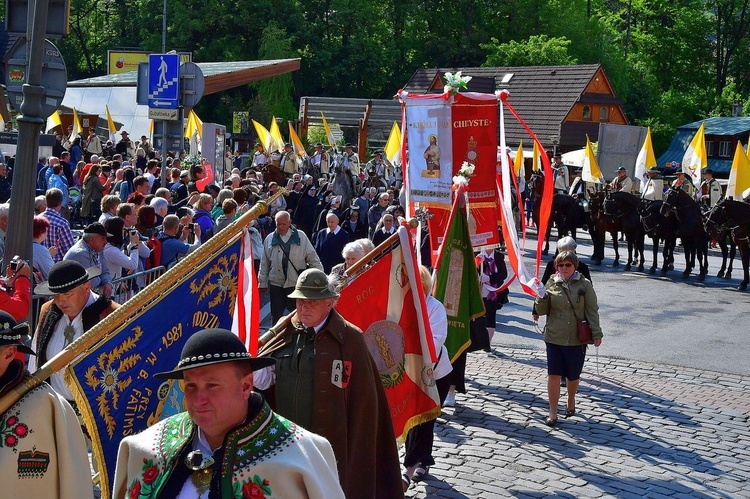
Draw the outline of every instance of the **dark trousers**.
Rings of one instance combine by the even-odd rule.
[[[293,287],[285,288],[269,284],[269,296],[272,319],[275,325],[282,316],[283,316],[286,308],[290,313],[296,309],[296,300],[286,297],[295,290]]]
[[[413,427],[408,433],[405,445],[405,451],[404,464],[407,468],[420,463],[424,466],[433,466],[435,462],[432,456],[432,452],[434,437],[434,426],[436,419],[434,419]],[[440,399],[440,407],[444,401],[450,388],[450,377],[449,375],[435,381],[437,386]]]

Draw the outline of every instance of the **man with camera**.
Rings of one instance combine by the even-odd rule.
[[[166,268],[170,267],[181,257],[183,257],[198,248],[201,244],[201,233],[200,224],[194,223],[181,225],[179,218],[175,215],[167,215],[164,219],[162,226],[164,232],[159,237],[161,244],[161,257],[160,264]]]
[[[0,281],[0,309],[10,314],[15,320],[20,321],[25,319],[28,314],[31,301],[31,270],[29,264],[16,255],[11,261]]]
[[[94,222],[84,229],[82,238],[70,248],[65,255],[64,260],[74,260],[80,263],[84,268],[97,267],[101,269],[99,275],[91,279],[91,288],[101,288],[102,292],[107,296],[111,296],[112,292],[111,275],[107,266],[103,259],[103,250],[107,243],[107,238],[110,234],[106,230],[102,224],[98,222]]]

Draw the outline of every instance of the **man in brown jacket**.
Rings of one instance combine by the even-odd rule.
[[[295,299],[297,307],[285,332],[285,344],[271,354],[277,361],[277,365],[256,372],[255,386],[263,390],[275,384],[276,412],[301,426],[328,439],[336,457],[340,481],[347,498],[403,498],[397,449],[389,407],[377,367],[369,352],[362,331],[347,321],[333,308],[338,298],[334,284],[329,284],[326,274],[318,269],[308,269],[300,274],[294,290],[288,297]]]

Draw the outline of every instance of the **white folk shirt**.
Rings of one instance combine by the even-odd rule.
[[[663,179],[648,179],[645,184],[645,185],[641,198],[649,200],[663,200]]]

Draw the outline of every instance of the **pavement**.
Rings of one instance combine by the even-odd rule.
[[[710,276],[703,282],[678,277],[685,265],[681,253],[677,259],[675,272],[665,279],[611,267],[612,250],[609,246],[604,266],[591,267],[605,337],[601,349],[589,348],[577,399],[576,415],[565,420],[562,416],[554,429],[543,424],[548,412],[544,344],[530,317],[531,299],[512,287],[509,304],[500,310],[491,353],[469,353],[466,374],[468,394],[458,394],[456,407],[444,409],[435,427],[434,464],[424,482],[413,483],[406,495],[411,498],[580,497],[650,497],[723,498],[750,497],[750,349],[745,332],[750,293],[736,292],[737,275],[729,281]],[[578,252],[587,262],[592,248],[585,235],[579,242]],[[719,254],[711,251],[711,269],[720,267]],[[563,387],[558,414],[564,414],[566,396]]]

